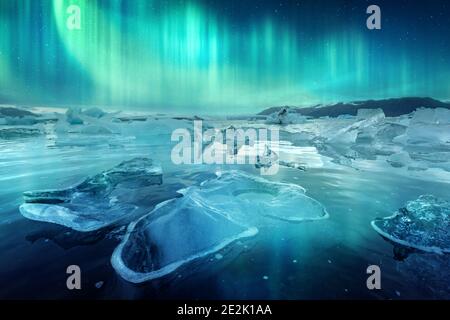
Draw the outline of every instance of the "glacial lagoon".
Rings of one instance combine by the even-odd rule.
[[[448,255],[448,204],[450,176],[449,111],[442,109],[421,109],[411,114],[388,118],[379,110],[360,111],[356,116],[310,119],[286,112],[273,114],[265,120],[248,117],[229,119],[215,117],[205,118],[204,125],[222,130],[232,126],[236,128],[278,128],[280,140],[270,146],[280,165],[277,174],[262,176],[257,164],[174,164],[169,156],[176,143],[170,137],[177,128],[192,130],[194,119],[164,115],[106,114],[97,110],[43,111],[38,115],[15,121],[8,119],[0,128],[0,282],[0,296],[5,298],[192,299],[417,299],[450,298],[450,259]],[[75,264],[81,267],[83,278],[81,292],[66,289],[66,267]],[[382,271],[382,290],[367,290],[368,265],[379,265]],[[410,213],[402,221],[382,220],[395,214]],[[420,239],[431,239],[435,250],[424,250]],[[259,165],[270,166],[272,161],[263,161],[266,153],[259,156]],[[428,223],[419,223],[426,217]]]

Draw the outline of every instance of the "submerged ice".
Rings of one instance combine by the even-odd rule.
[[[205,181],[199,186],[194,186],[179,191],[183,197],[162,203],[146,216],[131,224],[124,240],[116,249],[112,257],[112,265],[121,276],[129,281],[137,283],[165,276],[189,262],[214,254],[239,239],[256,235],[262,220],[266,217],[292,222],[323,219],[328,216],[324,207],[318,202],[304,194],[304,189],[296,185],[270,182],[264,179],[236,171],[228,171],[219,174],[216,178]]]
[[[124,192],[130,194],[134,191],[162,183],[162,169],[147,158],[137,158],[124,162],[113,168],[89,178],[79,184],[69,188],[60,190],[38,191],[24,192],[25,203],[20,206],[20,212],[27,218],[34,220],[54,223],[66,226],[75,230],[84,232],[96,230],[114,223],[137,210],[138,206],[132,201],[133,197],[123,197]]]
[[[393,216],[372,221],[372,225],[375,230],[385,238],[399,245],[427,252],[440,253],[450,253],[450,202],[435,197],[430,195],[423,195],[416,200],[408,202],[405,207],[398,210]]]

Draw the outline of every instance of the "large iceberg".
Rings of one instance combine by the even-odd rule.
[[[116,222],[137,210],[138,206],[133,201],[133,191],[143,189],[150,186],[162,184],[162,171],[160,166],[153,164],[152,160],[145,158],[136,158],[124,162],[113,168],[89,178],[79,184],[63,190],[34,191],[24,192],[25,203],[20,206],[20,212],[27,218],[34,220],[54,223],[66,226],[75,230],[85,232],[97,230]],[[131,196],[123,197],[124,192]]]
[[[405,207],[398,210],[393,216],[372,221],[372,227],[381,235],[385,238],[399,245],[427,252],[440,253],[450,253],[450,202],[435,197],[431,195],[422,195],[416,200],[408,202]]]
[[[165,276],[188,263],[215,253],[239,239],[254,236],[258,231],[259,223],[267,217],[293,222],[323,219],[329,216],[320,203],[306,196],[303,188],[292,184],[275,183],[237,171],[228,171],[219,174],[216,178],[204,181],[200,186],[195,186],[180,190],[183,197],[161,203],[150,213],[129,226],[127,234],[123,241],[115,250],[111,260],[114,268],[126,280],[137,283]]]

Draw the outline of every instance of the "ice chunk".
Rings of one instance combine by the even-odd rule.
[[[353,115],[345,114],[340,114],[342,115],[338,115],[337,118],[338,119],[340,120],[345,119],[354,119],[354,116]]]
[[[214,203],[204,199],[200,199],[188,190],[182,198],[170,200],[159,205],[149,214],[129,226],[128,232],[121,244],[115,250],[111,259],[114,269],[126,280],[134,283],[138,283],[165,276],[186,264],[193,261],[215,253],[239,239],[254,236],[259,231],[255,228],[241,225],[229,219],[224,212],[214,206]]]
[[[99,119],[81,114],[79,109],[69,109],[65,117],[60,115],[57,123],[54,128],[55,134],[56,132],[55,146],[62,147],[73,146],[94,147],[99,145],[114,146],[120,146],[130,141],[131,137],[124,135],[119,135],[121,132],[121,127],[113,123],[113,119],[107,116],[104,116]]]
[[[334,144],[338,143],[339,144],[354,144],[358,135],[358,131],[353,129],[354,128],[345,128],[336,132],[336,134],[332,136],[327,139],[327,142]]]
[[[306,165],[299,163],[295,161],[289,161],[281,160],[279,155],[265,144],[264,147],[264,153],[256,155],[256,159],[255,168],[259,169],[262,168],[269,168],[275,165],[296,169],[303,171],[306,171]],[[285,152],[289,155],[295,155],[295,149],[302,149],[290,146],[283,146],[277,145],[278,149]]]
[[[406,128],[391,122],[387,123],[384,112],[380,109],[359,109],[356,117],[347,119],[331,119],[317,123],[317,137],[312,140],[312,144],[315,145],[322,155],[332,158],[334,162],[346,166],[357,168],[359,160],[376,160],[378,155],[390,155],[400,150],[400,147],[395,148],[392,138],[404,132]]]
[[[427,147],[433,147],[442,146],[449,149],[450,141],[450,110],[441,108],[434,109],[424,108],[420,108],[414,112],[408,128],[404,136],[400,136],[396,138],[396,142],[411,145],[421,145]]]
[[[152,160],[145,158],[136,158],[129,161],[126,161],[111,169],[87,179],[78,185],[62,190],[38,191],[24,193],[25,204],[21,205],[20,210],[23,216],[33,220],[49,222],[66,226],[78,231],[93,231],[114,223],[132,212],[137,208],[131,199],[122,199],[118,200],[118,195],[125,193],[131,194],[134,190],[162,183],[162,172],[161,167],[154,165]]]
[[[12,127],[8,128],[4,128],[0,129],[0,139],[8,140],[11,139],[22,138],[26,138],[38,136],[42,134],[42,131],[38,128],[32,128],[26,127],[28,128],[20,127]]]
[[[96,118],[100,118],[108,114],[101,109],[97,107],[93,107],[82,111],[82,114],[91,117]]]
[[[112,130],[106,126],[98,125],[87,125],[89,126],[84,126],[80,131],[81,134],[98,135],[107,135],[115,133]]]
[[[440,108],[433,109],[431,108],[419,108],[412,114],[412,118],[410,122],[411,125],[420,124],[418,123],[427,124],[433,124],[437,125],[446,124],[450,124],[450,109]]]
[[[255,166],[257,169],[264,168],[269,168],[273,165],[278,161],[278,155],[273,151],[266,145],[265,144],[265,148],[263,154],[261,155],[258,154],[256,157],[256,162]]]
[[[261,217],[268,217],[282,220],[290,222],[296,222],[317,220],[327,218],[328,214],[325,208],[317,201],[305,195],[305,190],[300,186],[293,184],[274,182],[238,171],[229,171],[221,173],[220,177],[203,182],[201,187],[194,190],[199,196],[208,199],[222,209],[231,218],[242,223],[247,223],[251,222],[254,225],[260,223]]]
[[[20,125],[33,125],[37,123],[38,122],[36,117],[32,116],[24,116],[22,117],[8,117],[0,118],[0,124],[3,125],[9,125],[13,126]]]
[[[305,117],[300,114],[295,112],[296,111],[292,112],[289,108],[290,107],[284,107],[279,111],[272,114],[267,117],[266,122],[268,124],[277,124],[282,125],[295,124],[302,123],[306,122],[306,117]]]
[[[357,116],[358,121],[348,126],[337,131],[335,135],[328,138],[328,142],[334,143],[349,144],[353,144],[359,140],[358,142],[370,142],[376,134],[377,130],[374,126],[376,125],[380,125],[385,118],[384,112],[380,109],[359,109]]]
[[[415,124],[407,128],[406,134],[406,139],[401,140],[397,140],[397,142],[405,142],[410,145],[422,145],[428,147],[435,148],[441,145],[449,148],[450,142],[450,125],[445,124],[441,125]]]
[[[347,131],[356,130],[360,131],[365,129],[366,130],[370,128],[375,125],[379,126],[380,125],[384,122],[385,118],[385,115],[382,109],[358,109],[358,112],[357,117],[358,121],[347,128]]]
[[[306,166],[303,164],[298,163],[294,162],[289,162],[281,160],[279,162],[280,167],[281,166],[287,167],[289,168],[296,169],[302,171],[306,171]]]
[[[74,125],[80,125],[84,123],[84,122],[81,115],[81,108],[69,108],[66,112],[66,120],[69,124]]]
[[[392,167],[394,167],[398,168],[407,166],[413,163],[414,161],[412,160],[407,152],[399,152],[401,153],[396,153],[389,156],[387,160],[388,163],[391,164]]]
[[[423,195],[416,200],[407,202],[406,207],[397,211],[393,216],[372,221],[373,228],[381,235],[387,239],[400,245],[428,252],[441,253],[450,253],[450,202],[439,199],[431,195]]]
[[[392,142],[394,138],[404,134],[407,128],[406,126],[400,124],[394,123],[386,123],[379,127],[376,133],[375,137],[376,141],[381,142],[387,143],[388,142]]]
[[[356,118],[359,120],[367,120],[369,119],[373,121],[377,121],[381,120],[385,118],[385,115],[382,109],[378,108],[379,109],[358,109]]]

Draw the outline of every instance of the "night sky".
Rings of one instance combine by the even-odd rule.
[[[343,101],[409,96],[428,96],[440,99],[450,99],[450,0],[408,1],[404,0],[374,1],[328,0],[273,1],[265,0],[154,1],[34,0],[0,0],[0,103],[39,105],[94,105],[124,109],[193,113],[250,113],[275,105],[305,105]],[[381,7],[382,30],[368,30],[366,26],[366,8],[373,3]],[[73,3],[81,8],[81,30],[69,30],[65,24],[70,15],[65,11]]]

